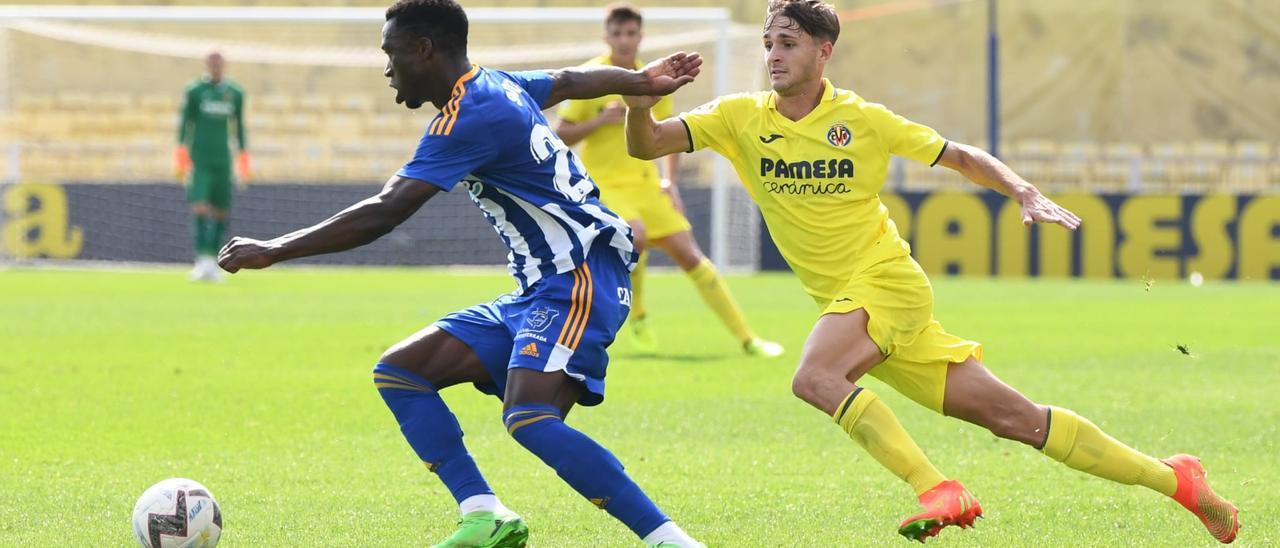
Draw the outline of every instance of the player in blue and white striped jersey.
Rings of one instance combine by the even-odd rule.
[[[372,242],[408,218],[440,190],[448,191],[461,182],[509,249],[509,268],[520,289],[496,300],[451,314],[387,350],[373,370],[374,384],[399,423],[402,433],[429,470],[435,472],[458,502],[463,516],[460,528],[437,547],[523,546],[529,534],[523,519],[500,503],[464,446],[461,428],[437,391],[464,382],[502,398],[507,431],[584,497],[611,514],[651,546],[700,546],[661,511],[628,476],[612,453],[562,421],[574,404],[595,405],[603,401],[608,348],[630,309],[630,271],[637,257],[628,225],[599,202],[597,188],[577,158],[549,127],[541,111],[562,101],[611,95],[665,95],[692,81],[702,65],[698,54],[676,53],[635,71],[606,66],[510,73],[472,65],[466,56],[467,18],[455,0],[400,0],[387,10],[382,46],[389,59],[385,72],[399,102],[414,110],[429,101],[441,111],[428,126],[413,159],[386,183],[381,193],[356,204],[318,224],[268,241],[234,237],[221,251],[218,263],[228,271],[263,268],[284,260],[346,250]]]
[[[398,172],[397,176],[425,181],[449,191],[460,180],[509,248],[509,269],[524,291],[544,277],[568,272],[580,266],[595,245],[613,250],[628,264],[634,262],[634,249],[627,224],[598,201],[599,192],[577,156],[552,131],[540,110],[554,87],[552,74],[542,71],[508,73],[473,65],[453,86],[449,100],[428,127],[413,159]]]

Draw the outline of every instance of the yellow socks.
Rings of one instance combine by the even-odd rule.
[[[1087,419],[1079,416],[1069,410],[1051,406],[1049,418],[1048,435],[1042,452],[1074,469],[1116,482],[1128,485],[1139,484],[1169,496],[1175,493],[1177,486],[1176,476],[1171,468],[1158,460],[1135,450],[1112,438]]]
[[[730,293],[727,286],[709,259],[704,258],[701,262],[687,273],[692,280],[703,299],[735,337],[741,342],[748,342],[756,337],[747,325],[745,318]]]
[[[644,304],[643,293],[645,274],[648,256],[648,252],[646,251],[640,254],[638,261],[631,274],[631,291],[632,295],[630,317],[643,320],[648,312]]]
[[[947,479],[931,463],[900,424],[891,410],[871,391],[859,387],[852,392],[837,409],[833,419],[860,445],[876,460],[912,487],[918,496]]]

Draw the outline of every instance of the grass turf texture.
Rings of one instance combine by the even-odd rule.
[[[209,485],[223,506],[227,546],[408,546],[441,539],[453,530],[457,508],[441,484],[415,458],[371,384],[369,371],[383,349],[451,310],[489,299],[513,285],[499,274],[466,275],[434,271],[293,269],[238,274],[222,286],[190,285],[179,270],[139,272],[0,271],[0,541],[0,545],[131,545],[129,518],[134,500],[149,484],[168,477],[187,476]],[[682,277],[671,273],[650,279],[650,307],[666,356],[637,357],[623,336],[614,347],[606,404],[573,412],[569,421],[614,451],[649,494],[686,529],[711,546],[907,545],[894,531],[899,520],[916,509],[909,489],[883,470],[823,415],[789,395],[790,374],[816,311],[790,275],[732,277],[731,285],[758,332],[787,344],[789,356],[776,362],[745,358]],[[1280,544],[1277,494],[1280,415],[1273,402],[1280,364],[1276,286],[1210,284],[1199,289],[1163,280],[1146,292],[1141,282],[943,280],[936,281],[937,315],[950,331],[984,342],[990,368],[1034,399],[1073,408],[1122,440],[1159,457],[1186,451],[1202,456],[1217,490],[1240,506],[1244,523],[1238,544],[1263,546]],[[965,482],[988,512],[975,531],[949,530],[930,542],[942,545],[1212,545],[1195,517],[1145,488],[1120,486],[1067,469],[1035,451],[919,407],[869,379],[942,471]],[[443,392],[466,431],[466,443],[500,497],[531,524],[531,546],[638,546],[625,528],[579,497],[503,431],[499,402],[462,385]]]

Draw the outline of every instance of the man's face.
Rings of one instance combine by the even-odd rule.
[[[640,23],[633,20],[628,21],[612,22],[607,25],[604,38],[613,54],[621,56],[635,56],[643,34]]]
[[[779,15],[770,23],[763,36],[763,43],[766,53],[766,62],[772,89],[784,95],[796,90],[802,84],[821,78],[826,61],[830,58],[832,47],[831,43],[824,40],[819,40],[801,30],[790,18]]]
[[[206,58],[206,67],[208,75],[213,82],[218,82],[222,80],[225,65],[225,61],[221,54],[213,53]]]
[[[434,66],[430,61],[433,51],[430,41],[422,38],[415,38],[399,31],[395,19],[385,22],[382,32],[381,48],[389,59],[383,74],[390,80],[388,85],[397,91],[395,99],[397,104],[404,103],[408,109],[417,109],[430,100],[427,91],[432,81],[437,79]]]

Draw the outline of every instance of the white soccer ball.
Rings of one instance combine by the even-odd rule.
[[[132,526],[137,539],[143,548],[212,548],[218,544],[223,526],[221,511],[211,492],[198,482],[183,478],[172,478],[161,481],[145,491],[136,503],[132,517]]]

